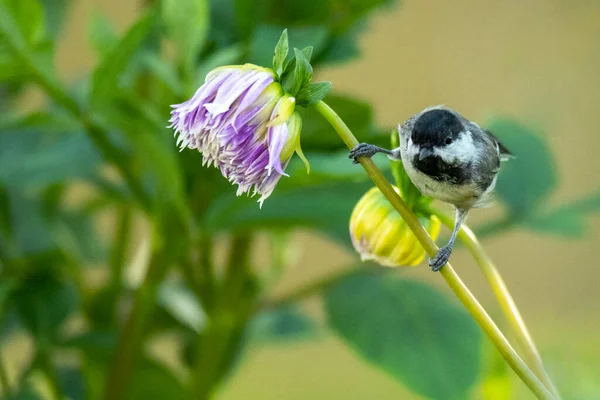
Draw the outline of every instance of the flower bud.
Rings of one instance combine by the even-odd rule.
[[[367,192],[356,204],[350,219],[350,234],[354,248],[360,254],[363,261],[373,260],[382,265],[390,267],[403,266],[417,266],[424,258],[426,254],[421,245],[409,227],[376,186]],[[436,239],[440,229],[440,220],[433,215],[428,218],[422,218],[421,222],[434,240]],[[398,188],[394,186],[394,190],[398,193]]]

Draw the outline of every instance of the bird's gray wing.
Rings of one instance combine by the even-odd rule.
[[[514,158],[514,155],[502,143],[498,138],[489,131],[485,130],[485,133],[495,141],[498,146],[499,153],[500,159],[501,161],[505,161],[509,159]]]

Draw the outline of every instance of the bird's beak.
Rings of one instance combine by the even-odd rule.
[[[419,161],[420,161],[426,158],[430,157],[434,155],[434,151],[432,149],[428,148],[422,148],[419,153]]]

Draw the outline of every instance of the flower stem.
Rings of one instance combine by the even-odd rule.
[[[217,294],[217,301],[212,310],[209,322],[204,332],[199,336],[196,349],[195,368],[191,389],[191,398],[195,400],[205,400],[213,397],[219,384],[230,369],[240,347],[245,327],[254,309],[255,293],[252,275],[250,268],[250,254],[252,239],[251,234],[234,234],[231,239],[229,259],[223,282]]]
[[[132,307],[124,326],[120,334],[108,375],[106,385],[104,389],[104,400],[119,400],[124,398],[137,358],[142,349],[144,332],[148,319],[154,308],[155,298],[158,286],[163,279],[168,264],[168,260],[163,247],[154,249],[146,275],[143,282],[136,292]]]
[[[553,384],[545,368],[540,355],[520,313],[505,283],[490,257],[488,256],[472,230],[464,224],[458,235],[458,239],[465,245],[476,261],[485,277],[488,281],[508,321],[516,336],[517,340],[532,368],[539,378],[552,393],[557,400],[561,398],[556,388]],[[431,207],[427,207],[427,211],[432,214],[437,216],[449,229],[453,229],[454,223],[453,219],[439,210]]]
[[[519,356],[477,300],[448,263],[439,271],[449,286],[497,348],[506,361],[522,380],[539,399],[555,399]],[[401,216],[419,241],[429,256],[433,257],[439,249],[414,215],[395,191],[371,159],[362,157],[359,161],[371,179]],[[332,126],[347,146],[351,149],[358,145],[358,141],[340,117],[325,103],[321,101],[314,106]]]

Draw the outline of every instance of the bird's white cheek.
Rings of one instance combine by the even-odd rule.
[[[473,160],[477,153],[477,151],[470,132],[465,133],[467,134],[462,134],[453,143],[442,148],[436,149],[436,154],[445,162],[449,164],[458,164],[467,163]]]

